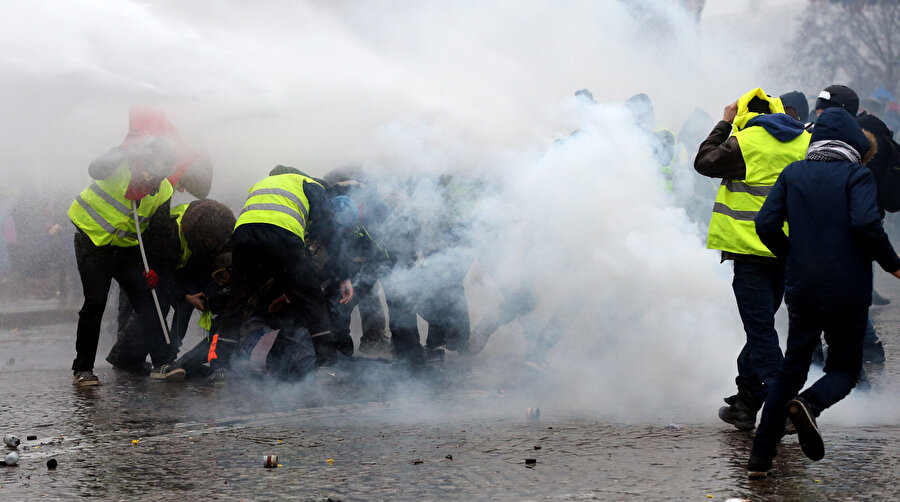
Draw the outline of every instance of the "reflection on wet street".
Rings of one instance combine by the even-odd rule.
[[[745,467],[751,436],[716,421],[714,407],[703,423],[649,423],[616,423],[543,409],[538,421],[526,417],[526,408],[542,402],[539,388],[531,394],[512,390],[480,372],[479,364],[449,357],[444,370],[414,374],[380,363],[319,373],[315,381],[295,384],[275,383],[257,377],[213,386],[200,382],[165,384],[114,372],[104,363],[98,371],[103,387],[75,388],[70,383],[73,326],[57,325],[0,331],[1,431],[22,437],[19,466],[0,468],[0,500],[95,498],[135,500],[171,498],[171,492],[210,499],[415,500],[535,500],[539,499],[660,500],[893,500],[900,463],[900,430],[896,424],[849,426],[822,421],[828,453],[822,462],[811,462],[802,455],[793,436],[785,439],[771,480],[747,481]],[[874,392],[890,401],[900,385],[900,299],[872,311],[888,352],[886,365],[869,367]],[[279,468],[264,467],[265,455],[278,455]],[[59,462],[55,471],[45,465],[51,457]]]

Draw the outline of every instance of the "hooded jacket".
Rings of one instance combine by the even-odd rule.
[[[792,163],[782,171],[755,220],[757,232],[761,240],[775,255],[786,259],[785,301],[791,309],[799,311],[846,311],[866,308],[871,304],[872,276],[871,262],[875,259],[885,271],[892,272],[900,269],[900,261],[883,229],[877,204],[875,182],[871,171],[857,162],[840,158],[839,150],[835,150],[834,160],[803,160]],[[810,157],[815,146],[827,141],[836,141],[840,147],[852,147],[861,157],[867,152],[859,152],[862,133],[854,118],[842,108],[827,109],[819,118],[811,140]],[[786,220],[790,228],[790,237],[785,235],[781,227]]]
[[[770,98],[760,89],[755,89],[742,96],[738,103],[738,113],[733,122],[719,121],[706,139],[701,143],[693,165],[698,173],[708,177],[727,179],[744,179],[746,175],[746,164],[737,138],[731,133],[753,126],[761,126],[782,142],[788,141],[803,133],[803,124],[784,114],[783,106],[778,98]],[[748,106],[753,97],[762,96],[770,103],[770,114],[761,114],[749,111]]]
[[[790,163],[803,158],[810,137],[799,122],[784,114],[780,99],[768,96],[759,87],[743,95],[737,102],[737,113],[733,121],[734,133],[717,146],[708,138],[701,147],[695,164],[703,164],[710,157],[715,157],[714,168],[736,172],[739,177],[724,177],[715,201],[707,238],[707,248],[722,250],[722,259],[739,259],[770,262],[775,258],[757,236],[753,220],[782,169]]]
[[[877,149],[870,161],[865,164],[874,174],[878,195],[878,203],[881,211],[895,212],[900,211],[900,191],[897,187],[900,176],[897,175],[900,168],[900,146],[893,139],[893,133],[886,124],[874,115],[863,113],[856,117],[857,122],[862,129],[869,132],[875,137],[877,144]]]

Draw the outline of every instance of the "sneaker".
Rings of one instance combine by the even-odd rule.
[[[747,470],[748,478],[753,479],[759,479],[766,478],[768,474],[768,471],[772,469],[773,462],[771,458],[764,458],[753,455],[751,455],[747,465]]]
[[[360,338],[359,348],[359,352],[365,354],[383,354],[391,352],[391,339],[381,334],[375,336],[364,336]]]
[[[72,379],[73,379],[73,384],[84,387],[89,386],[97,386],[101,385],[98,377],[90,370],[84,371],[74,371]]]
[[[184,369],[172,363],[166,363],[159,367],[153,369],[150,374],[150,378],[152,379],[171,382],[184,380],[186,373]]]
[[[816,461],[821,460],[824,456],[824,444],[820,432],[817,427],[815,419],[808,406],[801,398],[795,398],[787,403],[786,408],[788,416],[796,428],[799,442],[802,450],[805,455],[812,460]]]

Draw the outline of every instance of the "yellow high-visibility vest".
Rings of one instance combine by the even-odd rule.
[[[742,254],[769,257],[774,257],[770,250],[761,242],[756,232],[754,220],[780,173],[788,164],[805,158],[811,135],[805,131],[792,140],[782,143],[760,126],[745,127],[746,123],[757,114],[747,110],[747,103],[755,96],[770,102],[773,113],[783,113],[783,106],[778,98],[769,97],[760,89],[754,89],[743,96],[738,102],[738,115],[735,120],[735,131],[733,135],[738,141],[746,168],[746,176],[743,180],[724,179],[718,190],[707,237],[707,248]]]
[[[186,211],[190,205],[190,203],[183,203],[171,208],[170,215],[175,218],[177,226],[181,255],[176,266],[176,270],[183,268],[191,257],[191,250],[188,248],[187,243],[182,230],[182,220]]]
[[[268,176],[248,189],[249,196],[236,222],[235,229],[244,224],[253,223],[264,223],[274,225],[285,229],[299,236],[304,242],[308,223],[309,202],[303,189],[303,182],[318,183],[314,180],[306,176],[290,173]]]
[[[116,169],[112,175],[103,180],[96,180],[76,197],[67,214],[71,221],[90,238],[96,246],[110,245],[124,247],[136,246],[138,244],[134,217],[132,213],[132,202],[124,197],[131,180],[132,175],[127,162],[123,162]],[[150,218],[162,204],[170,198],[174,191],[169,181],[164,178],[156,194],[146,196],[140,200],[138,207],[138,216],[142,232],[146,230]]]
[[[746,177],[742,180],[725,179],[719,187],[710,223],[706,247],[735,253],[771,257],[775,256],[760,240],[756,232],[754,219],[782,170],[790,163],[804,159],[811,135],[805,131],[789,142],[783,143],[772,136],[762,127],[757,126],[741,130],[735,133],[741,148],[742,155],[747,169]]]

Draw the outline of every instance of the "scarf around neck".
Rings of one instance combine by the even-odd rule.
[[[848,160],[855,163],[860,163],[861,157],[859,153],[855,149],[845,142],[838,140],[823,140],[810,143],[805,160],[820,161],[843,161]]]

